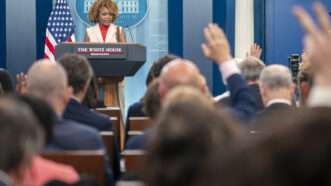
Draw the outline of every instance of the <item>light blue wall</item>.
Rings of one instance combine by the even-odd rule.
[[[35,0],[6,0],[6,37],[7,59],[7,67],[10,72],[14,75],[20,72],[25,72],[29,67],[36,59],[36,11],[35,6],[36,8]]]
[[[150,9],[149,13],[144,22],[139,25],[135,28],[131,29],[132,34],[133,33],[135,42],[144,44],[147,48],[147,60],[144,66],[133,77],[125,78],[125,89],[126,107],[126,111],[130,104],[137,101],[144,95],[146,88],[145,83],[147,74],[152,63],[160,57],[168,53],[168,11],[167,7],[168,3],[167,0],[158,1],[154,0],[150,0]],[[126,35],[129,35],[128,31]]]
[[[301,53],[303,49],[302,38],[303,40],[303,33],[301,28],[292,13],[292,9],[294,5],[299,5],[303,6],[312,12],[312,4],[315,0],[267,0],[266,3],[266,61],[267,64],[281,64],[288,65],[288,56],[293,53]],[[331,0],[322,0],[319,2],[323,2],[331,11]]]
[[[6,66],[6,32],[6,14],[6,1],[0,1],[0,67],[3,68]]]

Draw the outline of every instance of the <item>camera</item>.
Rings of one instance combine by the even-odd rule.
[[[302,61],[301,55],[297,54],[291,54],[288,59],[289,59],[289,67],[291,71],[292,75],[292,78],[295,83],[297,83],[297,79],[299,71],[299,67]]]

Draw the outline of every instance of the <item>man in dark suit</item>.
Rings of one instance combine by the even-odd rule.
[[[93,150],[104,149],[104,146],[100,136],[97,130],[77,122],[66,120],[62,118],[63,113],[71,95],[72,90],[67,84],[67,76],[65,71],[62,66],[56,63],[52,63],[47,60],[43,60],[32,65],[27,74],[27,94],[41,99],[47,102],[52,108],[57,115],[58,119],[54,127],[54,136],[50,146],[55,149],[62,150]]]
[[[89,85],[93,75],[93,70],[87,59],[85,57],[74,54],[66,54],[60,58],[59,62],[64,68],[67,73],[68,77],[68,82],[69,86],[73,88],[73,94],[70,99],[63,114],[63,118],[69,120],[75,121],[88,126],[96,129],[99,131],[112,131],[112,124],[111,120],[107,117],[99,114],[90,110],[87,106],[83,105],[82,102],[86,94]],[[113,150],[114,154],[111,154],[113,161],[113,165],[114,175],[116,179],[120,173],[120,169],[119,160],[120,160],[119,147],[118,148],[115,141],[113,144]]]
[[[86,94],[88,87],[93,75],[93,71],[91,67],[86,58],[75,54],[68,54],[63,56],[59,61],[66,71],[68,76],[68,84],[72,87],[73,91],[73,95],[72,95],[66,108],[63,115],[63,118],[71,120],[76,121],[89,126],[95,128],[100,131],[112,131],[112,124],[110,119],[106,117],[92,111],[86,106],[82,104],[82,102]]]
[[[263,112],[271,112],[278,109],[291,108],[292,104],[295,88],[290,71],[287,67],[280,65],[270,65],[263,70],[260,77],[260,88],[263,101],[266,108]]]
[[[264,106],[260,92],[259,84],[259,77],[261,73],[265,66],[263,62],[259,59],[255,57],[251,56],[246,58],[238,64],[241,74],[245,80],[248,85],[251,92],[253,96],[257,101],[258,111],[262,111],[264,108]],[[219,106],[223,107],[226,106],[232,106],[231,99],[228,91],[225,93],[215,98],[215,100]]]
[[[48,103],[57,115],[57,121],[54,126],[53,133],[53,139],[47,147],[47,150],[53,151],[74,150],[99,150],[106,151],[100,135],[96,129],[74,121],[63,119],[62,115],[72,94],[72,89],[68,85],[67,75],[63,67],[57,63],[53,63],[48,60],[42,60],[33,64],[29,70],[27,76],[27,94],[31,96],[36,97]],[[112,186],[113,178],[112,173],[109,167],[108,159],[105,155],[105,162],[107,182]]]
[[[265,106],[265,110],[258,114],[257,117],[256,126],[252,126],[254,130],[262,131],[266,128],[268,128],[268,122],[271,117],[277,118],[281,118],[288,117],[290,113],[294,111],[295,106],[293,103],[293,99],[295,90],[295,86],[292,80],[292,76],[288,68],[284,66],[280,65],[270,65],[265,68],[262,72],[260,78],[260,89],[263,101]]]

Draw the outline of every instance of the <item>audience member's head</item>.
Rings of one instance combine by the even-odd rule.
[[[232,143],[236,135],[234,124],[223,115],[215,111],[213,107],[203,101],[204,95],[198,90],[191,87],[185,87],[189,90],[183,92],[191,92],[187,99],[175,101],[167,101],[167,103],[161,112],[155,128],[152,132],[149,140],[149,144],[147,150],[146,167],[146,179],[147,185],[152,186],[156,185],[161,186],[171,185],[175,186],[184,185],[192,185],[194,181],[199,175],[199,169],[202,168],[203,162],[210,158],[217,149],[224,149]],[[176,89],[182,89],[182,87],[177,87],[169,93],[169,99],[177,96],[172,94],[183,94],[182,91]]]
[[[300,91],[300,105],[306,105],[308,98],[310,94],[310,92],[313,86],[313,76],[311,72],[305,71],[300,71],[298,75],[298,83]]]
[[[50,143],[52,139],[53,135],[53,128],[56,118],[56,116],[54,112],[50,106],[45,102],[40,99],[34,97],[28,96],[20,96],[19,99],[20,100],[28,105],[31,109],[36,118],[39,122],[38,123],[43,130],[45,134],[45,143],[46,145]]]
[[[265,67],[265,64],[259,59],[251,56],[249,57],[248,57],[238,64],[239,67],[241,71],[241,74],[248,84],[257,83],[258,80],[262,71]]]
[[[163,105],[163,107],[168,107],[168,105],[170,105],[174,103],[185,102],[198,102],[204,106],[205,107],[212,109],[214,109],[215,105],[213,99],[212,99],[204,94],[198,89],[195,87],[188,86],[184,85],[181,85],[174,88],[166,95]]]
[[[178,57],[174,55],[169,54],[160,58],[152,64],[152,65],[148,73],[146,81],[146,85],[148,86],[154,79],[159,77],[164,66],[169,63],[169,62],[174,60],[178,58]]]
[[[29,70],[27,76],[27,94],[39,98],[47,102],[53,109],[57,115],[62,115],[63,112],[67,104],[72,93],[72,90],[68,87],[67,80],[67,75],[64,69],[61,65],[57,63],[53,63],[48,60],[42,60],[33,64]]]
[[[212,176],[215,182],[207,185],[217,185],[238,186],[245,185],[268,186],[292,186],[301,185],[303,186],[316,185],[322,186],[330,184],[331,144],[330,135],[331,137],[331,110],[328,108],[315,108],[306,110],[293,117],[288,123],[279,128],[274,128],[267,134],[262,136],[258,139],[244,145],[224,159],[218,158],[218,162],[219,169],[212,169],[216,173]],[[211,180],[211,178],[206,179]]]
[[[287,100],[291,103],[294,92],[294,84],[292,81],[292,77],[290,72],[288,68],[284,66],[280,65],[272,65],[265,67],[265,68],[262,72],[259,79],[261,95],[263,99],[264,104],[267,105],[271,100],[278,99],[283,99]]]
[[[148,117],[149,117],[152,119],[156,119],[161,109],[160,97],[159,94],[158,90],[159,86],[159,81],[158,79],[154,79],[149,85],[146,92],[144,96],[144,111]]]
[[[204,78],[200,72],[197,66],[192,62],[188,60],[182,59],[175,59],[169,63],[163,68],[159,79],[160,79],[159,92],[161,99],[162,100],[163,100],[168,92],[173,88],[179,85],[185,85],[194,87],[207,94],[208,93],[208,89],[206,85],[206,82]]]
[[[23,177],[22,177],[25,170],[30,168],[32,158],[35,154],[39,152],[43,144],[43,134],[37,124],[37,120],[31,112],[27,105],[12,98],[0,98],[0,166],[0,170],[4,172],[10,176],[15,183],[19,184]]]
[[[12,94],[14,91],[14,89],[11,75],[10,74],[7,70],[3,69],[0,69],[0,83],[4,94]]]
[[[67,73],[68,79],[68,83],[73,89],[74,96],[81,99],[81,100],[84,98],[88,88],[88,86],[93,75],[93,71],[88,61],[85,57],[77,55],[78,54],[66,54],[60,58],[59,61],[62,66],[63,66]]]

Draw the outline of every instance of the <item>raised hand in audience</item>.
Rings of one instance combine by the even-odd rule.
[[[27,83],[27,75],[21,72],[22,73],[17,74],[16,77],[16,91],[18,94],[22,94],[26,93]]]
[[[249,53],[247,53],[247,56],[251,56],[255,57],[259,59],[261,58],[262,50],[260,46],[257,44],[255,43],[251,45]]]
[[[331,28],[329,20],[329,15],[321,3],[317,3],[313,6],[317,16],[318,23],[319,24],[315,25],[313,20],[303,8],[299,7],[294,7],[294,15],[296,16],[306,32],[305,39],[305,54],[307,58],[311,63],[312,69],[315,75],[315,79],[314,81],[315,85],[320,86],[326,86],[331,87],[331,37],[330,32]]]
[[[219,64],[221,64],[228,60],[232,59],[230,48],[228,41],[222,29],[220,28],[215,24],[210,24],[205,28],[204,29],[204,34],[206,41],[206,42],[202,44],[202,49],[205,56]]]

